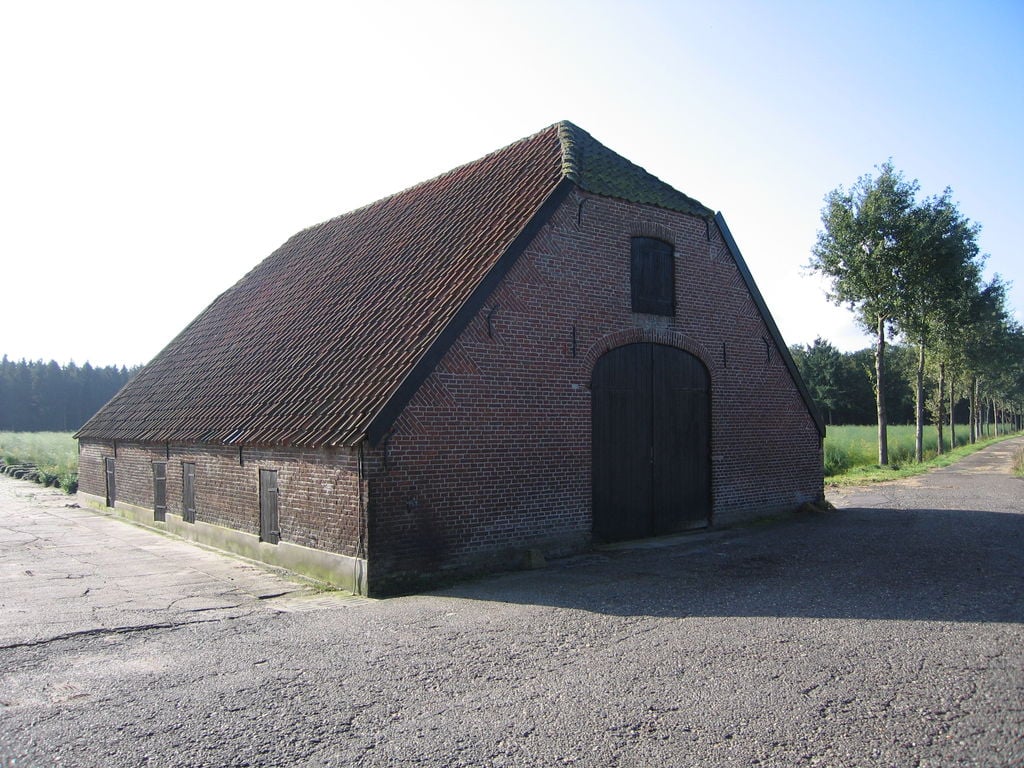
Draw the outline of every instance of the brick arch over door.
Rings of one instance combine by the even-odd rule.
[[[675,347],[685,351],[698,358],[709,371],[713,381],[718,379],[721,373],[718,356],[712,355],[705,345],[690,336],[668,329],[633,327],[608,334],[597,339],[579,359],[577,370],[578,381],[590,383],[593,369],[599,358],[611,350],[629,344],[647,342]]]
[[[708,525],[711,513],[711,432],[710,373],[698,357],[674,346],[640,341],[609,350],[595,362],[591,379],[592,439],[592,490],[593,532],[596,540],[611,541],[650,537]]]

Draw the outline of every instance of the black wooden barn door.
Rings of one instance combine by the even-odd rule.
[[[597,538],[608,541],[650,536],[650,522],[651,374],[649,344],[636,344],[618,348],[604,355],[595,366],[592,381],[592,422],[594,533]]]
[[[707,525],[710,513],[710,419],[708,374],[702,363],[694,356],[673,347],[646,343],[623,346],[606,353],[595,366],[592,381],[592,461],[594,537],[606,541],[647,537]]]
[[[105,476],[106,502],[106,506],[113,508],[116,502],[116,485],[115,458],[104,458]]]
[[[260,540],[277,545],[280,539],[278,512],[278,493],[277,470],[260,469]]]
[[[154,514],[154,520],[159,521],[164,521],[166,516],[166,462],[153,462]]]

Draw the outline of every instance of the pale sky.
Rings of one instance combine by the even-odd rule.
[[[805,273],[827,191],[849,185],[889,158],[929,196],[950,185],[963,213],[983,226],[979,244],[989,256],[987,269],[1015,282],[1010,304],[1024,309],[1024,262],[1019,247],[1024,206],[1024,2],[1002,2],[532,2],[191,2],[65,2],[0,0],[0,356],[130,366],[150,360],[201,310],[293,233],[444,172],[567,118],[613,150],[724,215],[788,345],[824,337],[843,350],[866,348],[872,340],[854,327],[852,313],[828,304],[821,281]]]

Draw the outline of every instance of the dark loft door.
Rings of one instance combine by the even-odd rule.
[[[114,507],[116,502],[116,487],[115,458],[104,458],[105,476],[106,500],[106,506],[110,507]]]
[[[701,361],[684,351],[663,345],[643,343],[620,347],[607,353],[595,365],[592,380],[592,464],[594,535],[600,540],[609,541],[648,537],[708,525],[711,510],[709,377]]]
[[[280,539],[278,515],[278,495],[277,470],[260,469],[260,540],[277,545]]]

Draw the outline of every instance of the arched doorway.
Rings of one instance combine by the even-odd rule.
[[[638,343],[618,347],[601,356],[592,372],[592,475],[594,536],[600,541],[616,541],[660,535],[708,525],[711,509],[710,430],[710,397],[709,374],[699,358],[674,347],[650,343]]]

